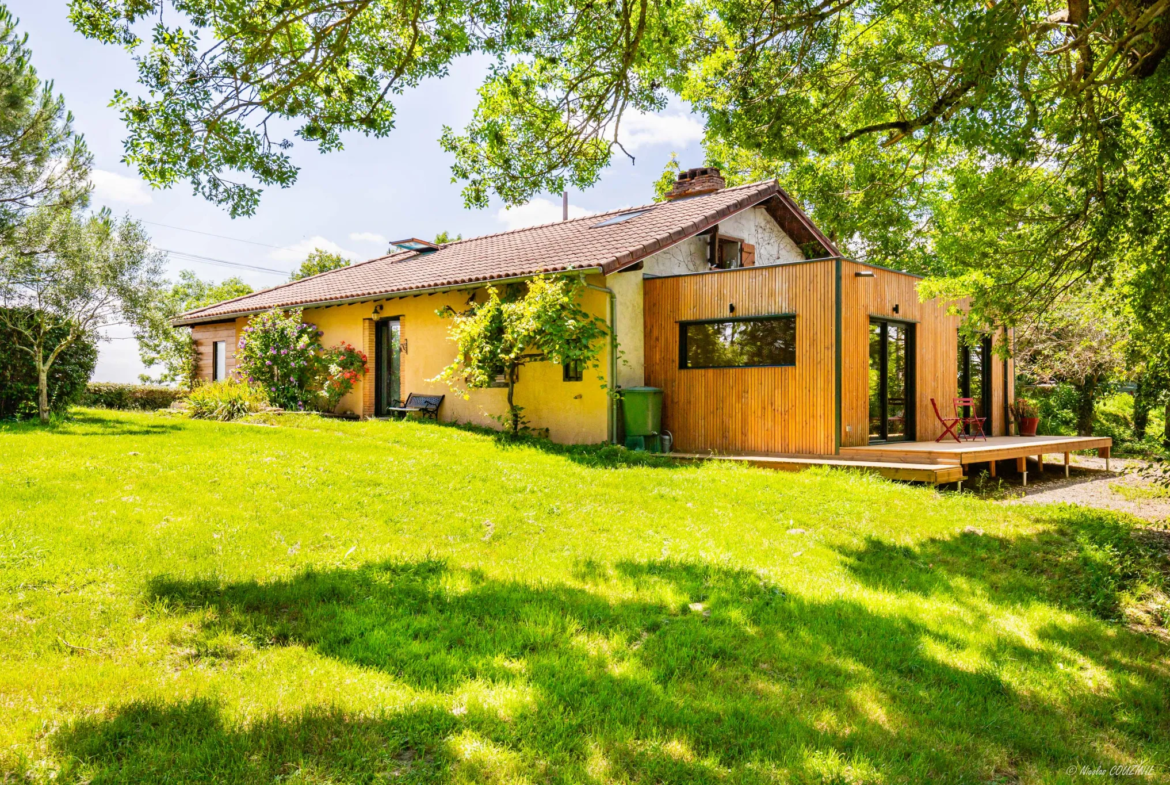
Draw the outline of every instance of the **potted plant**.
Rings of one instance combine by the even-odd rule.
[[[1036,436],[1037,429],[1039,421],[1038,410],[1035,404],[1020,397],[1011,408],[1013,417],[1017,423],[1018,435],[1032,437]]]

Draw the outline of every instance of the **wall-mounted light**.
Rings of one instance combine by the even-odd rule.
[[[900,307],[898,303],[894,304],[892,310],[894,314],[898,314],[900,311]]]
[[[376,304],[373,309],[373,315],[376,316],[382,312],[383,306],[382,304]]]
[[[733,304],[729,304],[729,313],[734,314],[736,309],[734,304],[732,303]]]
[[[864,278],[876,278],[874,271],[858,271],[854,273],[855,277]]]

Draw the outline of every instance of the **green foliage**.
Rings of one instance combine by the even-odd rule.
[[[230,378],[196,386],[186,397],[186,411],[193,419],[209,419],[223,421],[231,421],[259,411],[268,406],[269,400],[263,387],[237,379]]]
[[[303,323],[301,309],[291,309],[286,311],[274,310],[262,313],[252,318],[239,342],[237,353],[238,374],[264,390],[272,404],[288,410],[302,411],[311,407],[320,388],[318,384],[320,339],[321,333],[315,324]]]
[[[27,351],[27,338],[21,331],[10,328],[9,323],[32,323],[40,319],[47,323],[46,342],[55,344],[65,340],[70,332],[69,327],[48,317],[25,314],[18,316],[0,317],[0,419],[34,417],[38,411],[38,379],[36,366],[32,354]],[[84,336],[62,351],[50,369],[47,378],[47,395],[51,412],[60,413],[79,400],[84,394],[87,383],[95,368],[98,353],[95,341],[89,336]]]
[[[460,234],[453,236],[447,231],[440,231],[435,237],[434,244],[441,245],[462,240],[462,235]]]
[[[197,360],[195,345],[189,328],[174,328],[171,322],[184,312],[252,293],[252,288],[236,276],[217,283],[199,279],[193,271],[180,271],[178,282],[172,284],[134,314],[133,326],[141,360],[147,368],[162,366],[161,373],[154,377],[144,373],[139,379],[144,383],[170,384],[176,383],[189,388],[195,381]]]
[[[22,783],[222,782],[619,783],[1070,783],[1067,767],[1166,761],[1170,685],[1165,640],[1125,624],[1168,547],[1163,533],[1100,510],[996,503],[840,471],[777,472],[711,463],[688,467],[606,446],[564,448],[432,424],[273,418],[281,427],[239,427],[153,414],[77,410],[50,429],[0,423],[0,580],[19,620],[0,637],[0,675],[11,706],[0,715],[0,768]]]
[[[72,115],[66,110],[63,97],[54,94],[52,84],[40,80],[33,65],[26,35],[17,33],[17,21],[6,7],[0,5],[0,236],[5,236],[33,209],[39,206],[66,210],[85,205],[89,191],[89,174],[92,158],[81,136],[72,130]]]
[[[156,301],[161,285],[163,254],[154,251],[141,224],[127,217],[116,221],[105,211],[92,216],[50,205],[39,207],[23,219],[0,249],[0,321],[23,337],[19,344],[31,356],[38,374],[38,405],[41,421],[47,424],[50,410],[45,379],[62,352],[77,342],[94,337],[102,327],[118,321],[136,321],[136,315]],[[53,330],[56,325],[67,325],[69,330],[62,334]]]
[[[187,396],[187,389],[157,385],[110,383],[89,383],[78,401],[81,406],[120,410],[129,410],[148,411],[167,408],[173,403]]]
[[[508,383],[508,412],[505,424],[515,436],[524,424],[521,408],[513,400],[518,369],[529,362],[547,361],[559,364],[578,362],[584,367],[595,368],[609,330],[604,320],[583,310],[578,303],[586,285],[579,276],[555,277],[537,276],[523,286],[513,287],[503,299],[495,287],[486,287],[486,301],[473,303],[467,312],[439,311],[440,315],[454,320],[448,334],[457,347],[457,358],[436,379],[447,383],[457,392],[467,396],[461,385],[469,389],[489,388],[502,374]]]
[[[322,400],[321,411],[334,412],[343,397],[348,394],[368,371],[366,355],[347,343],[336,345],[322,351],[318,358],[318,363],[320,370],[320,393]]]
[[[290,280],[294,281],[349,266],[351,262],[342,255],[324,250],[316,247],[302,263],[298,270],[291,273]]]

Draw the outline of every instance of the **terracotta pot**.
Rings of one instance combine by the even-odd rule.
[[[1019,435],[1022,436],[1032,437],[1036,436],[1037,429],[1039,421],[1039,417],[1021,417],[1018,423]]]

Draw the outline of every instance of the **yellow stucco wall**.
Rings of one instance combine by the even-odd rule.
[[[401,357],[401,394],[404,399],[411,393],[447,395],[438,414],[442,421],[468,422],[495,428],[500,427],[490,416],[506,413],[506,389],[497,388],[469,391],[465,398],[434,378],[455,358],[455,347],[448,337],[450,321],[439,317],[435,312],[447,306],[463,311],[472,292],[466,290],[304,310],[303,320],[316,324],[323,333],[321,343],[327,347],[346,341],[363,350],[363,320],[373,317],[374,306],[382,305],[378,318],[400,318],[401,337],[406,347]],[[586,369],[583,382],[563,382],[561,366],[549,362],[533,363],[521,368],[514,398],[533,428],[548,429],[551,440],[561,443],[599,443],[608,439],[608,398],[605,387],[609,367],[608,340],[595,370]],[[606,294],[588,289],[583,296],[583,308],[607,319],[608,300]],[[338,411],[362,412],[362,390],[357,388],[343,399]],[[370,356],[370,372],[374,373],[374,358]],[[589,282],[603,284],[601,278]]]

